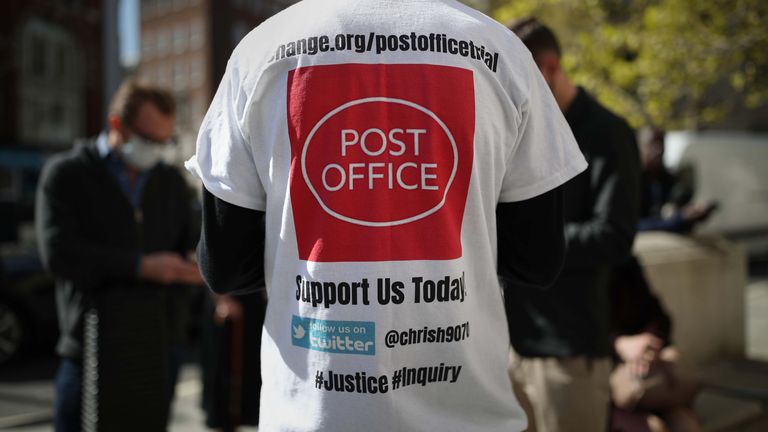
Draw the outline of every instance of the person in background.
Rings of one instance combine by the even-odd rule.
[[[259,278],[253,281],[256,286],[254,292],[235,295],[207,293],[203,319],[202,361],[203,381],[202,407],[206,415],[206,426],[224,432],[232,432],[237,430],[239,426],[258,426],[260,410],[260,396],[262,384],[260,355],[262,333],[267,303],[267,297],[263,279]],[[262,237],[264,229],[264,221],[262,217],[258,223]],[[263,244],[254,246],[263,248]]]
[[[666,231],[678,233],[686,233],[691,231],[696,224],[706,221],[717,208],[717,204],[713,202],[705,204],[691,204],[694,192],[692,167],[688,167],[675,174],[669,171],[663,163],[665,132],[654,127],[646,126],[638,130],[637,137],[642,166],[642,187],[639,231]]]
[[[612,414],[611,432],[662,432],[666,431],[699,432],[701,427],[691,407],[700,387],[695,377],[679,365],[679,354],[671,341],[672,321],[655,295],[637,259],[633,256],[615,268],[612,279],[612,331],[615,367],[611,375]],[[679,175],[671,174],[663,165],[664,143],[664,131],[645,126],[638,131],[637,136],[643,169],[642,186],[641,217],[638,227],[639,231],[666,231],[678,233],[689,233],[696,224],[707,219],[715,208],[715,204],[703,205],[689,204],[693,196],[692,174],[689,168]]]
[[[168,370],[158,371],[165,381],[152,383],[155,388],[166,389],[168,395],[157,397],[158,405],[164,400],[170,405],[180,359],[179,347],[183,332],[187,296],[180,284],[202,284],[198,266],[186,258],[197,242],[190,189],[178,169],[162,162],[173,138],[175,121],[175,104],[170,92],[129,80],[121,85],[112,99],[108,115],[109,129],[89,142],[52,158],[45,166],[39,184],[36,206],[36,226],[42,262],[56,278],[56,300],[61,333],[56,349],[62,360],[56,378],[54,421],[55,431],[79,431],[85,419],[81,417],[83,395],[84,315],[111,293],[121,292],[125,299],[156,295],[163,309],[161,318],[167,327],[152,329],[159,334],[169,335],[159,356],[167,358]],[[143,325],[141,314],[137,310],[131,324],[131,311],[127,311],[128,323],[111,333],[99,335],[99,341],[116,341],[121,344],[131,339],[137,325]],[[132,406],[142,406],[146,415],[148,400],[126,394],[121,401]],[[120,419],[122,429],[146,424],[140,415]],[[123,368],[130,368],[132,360],[116,365],[117,376]],[[167,417],[170,406],[155,407]],[[100,316],[102,322],[114,317]],[[148,344],[141,350],[149,350],[152,345]],[[98,380],[111,378],[98,375]]]
[[[611,393],[613,406],[611,418],[611,432],[698,432],[702,429],[691,407],[700,387],[696,378],[679,365],[679,353],[671,343],[672,322],[658,298],[654,295],[639,263],[633,256],[625,263],[616,267],[612,281],[612,333],[615,367],[611,375]]]
[[[261,346],[261,329],[264,323],[264,313],[267,305],[265,293],[260,291],[255,293],[236,295],[220,295],[211,293],[206,301],[203,328],[202,359],[203,375],[203,408],[206,414],[205,425],[222,432],[232,432],[237,430],[239,426],[257,426],[259,422],[259,395],[261,391],[261,361],[259,357]]]
[[[206,415],[206,426],[224,432],[233,432],[240,426],[258,426],[261,383],[260,358],[261,336],[266,306],[266,293],[262,290],[253,293],[238,295],[219,295],[211,293],[207,296],[204,315],[202,349],[203,391],[202,405]]]
[[[612,267],[629,255],[637,227],[639,199],[640,165],[633,132],[624,120],[606,109],[582,88],[574,85],[562,68],[560,46],[553,32],[535,18],[525,18],[508,26],[526,44],[564,115],[590,167],[564,185],[565,234],[568,247],[563,270],[550,290],[526,290],[509,283],[505,298],[513,349],[510,373],[516,393],[528,411],[531,431],[550,432],[597,432],[607,430],[610,403],[609,378],[611,369],[610,322],[610,278]]]

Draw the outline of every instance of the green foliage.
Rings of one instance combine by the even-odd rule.
[[[740,104],[752,108],[768,102],[768,0],[510,0],[494,2],[493,15],[504,23],[533,14],[557,33],[564,50],[563,65],[575,82],[595,93],[600,100],[612,109],[628,118],[633,125],[651,124],[666,128],[699,128],[712,125]]]

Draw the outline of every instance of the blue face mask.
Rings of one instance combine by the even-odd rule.
[[[173,147],[171,143],[167,142],[164,143],[154,142],[135,135],[122,145],[120,150],[124,160],[127,164],[141,171],[148,170],[152,168],[162,161],[167,163],[171,160]]]

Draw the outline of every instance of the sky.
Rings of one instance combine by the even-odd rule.
[[[119,47],[120,45],[120,60],[123,66],[128,67],[135,66],[138,62],[140,54],[139,43],[139,0],[115,0],[119,2],[118,17]]]

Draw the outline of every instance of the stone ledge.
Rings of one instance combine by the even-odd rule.
[[[706,432],[722,432],[731,431],[740,426],[745,426],[759,418],[764,412],[762,405],[754,400],[741,399],[710,390],[704,390],[698,397],[694,405],[694,409],[702,424],[703,428]]]
[[[651,286],[672,318],[673,324],[673,342],[681,352],[683,362],[696,366],[702,366],[726,358],[743,358],[745,353],[745,319],[744,292],[746,284],[747,266],[746,255],[741,248],[720,237],[689,237],[663,232],[640,233],[636,239],[634,251],[642,264]]]

